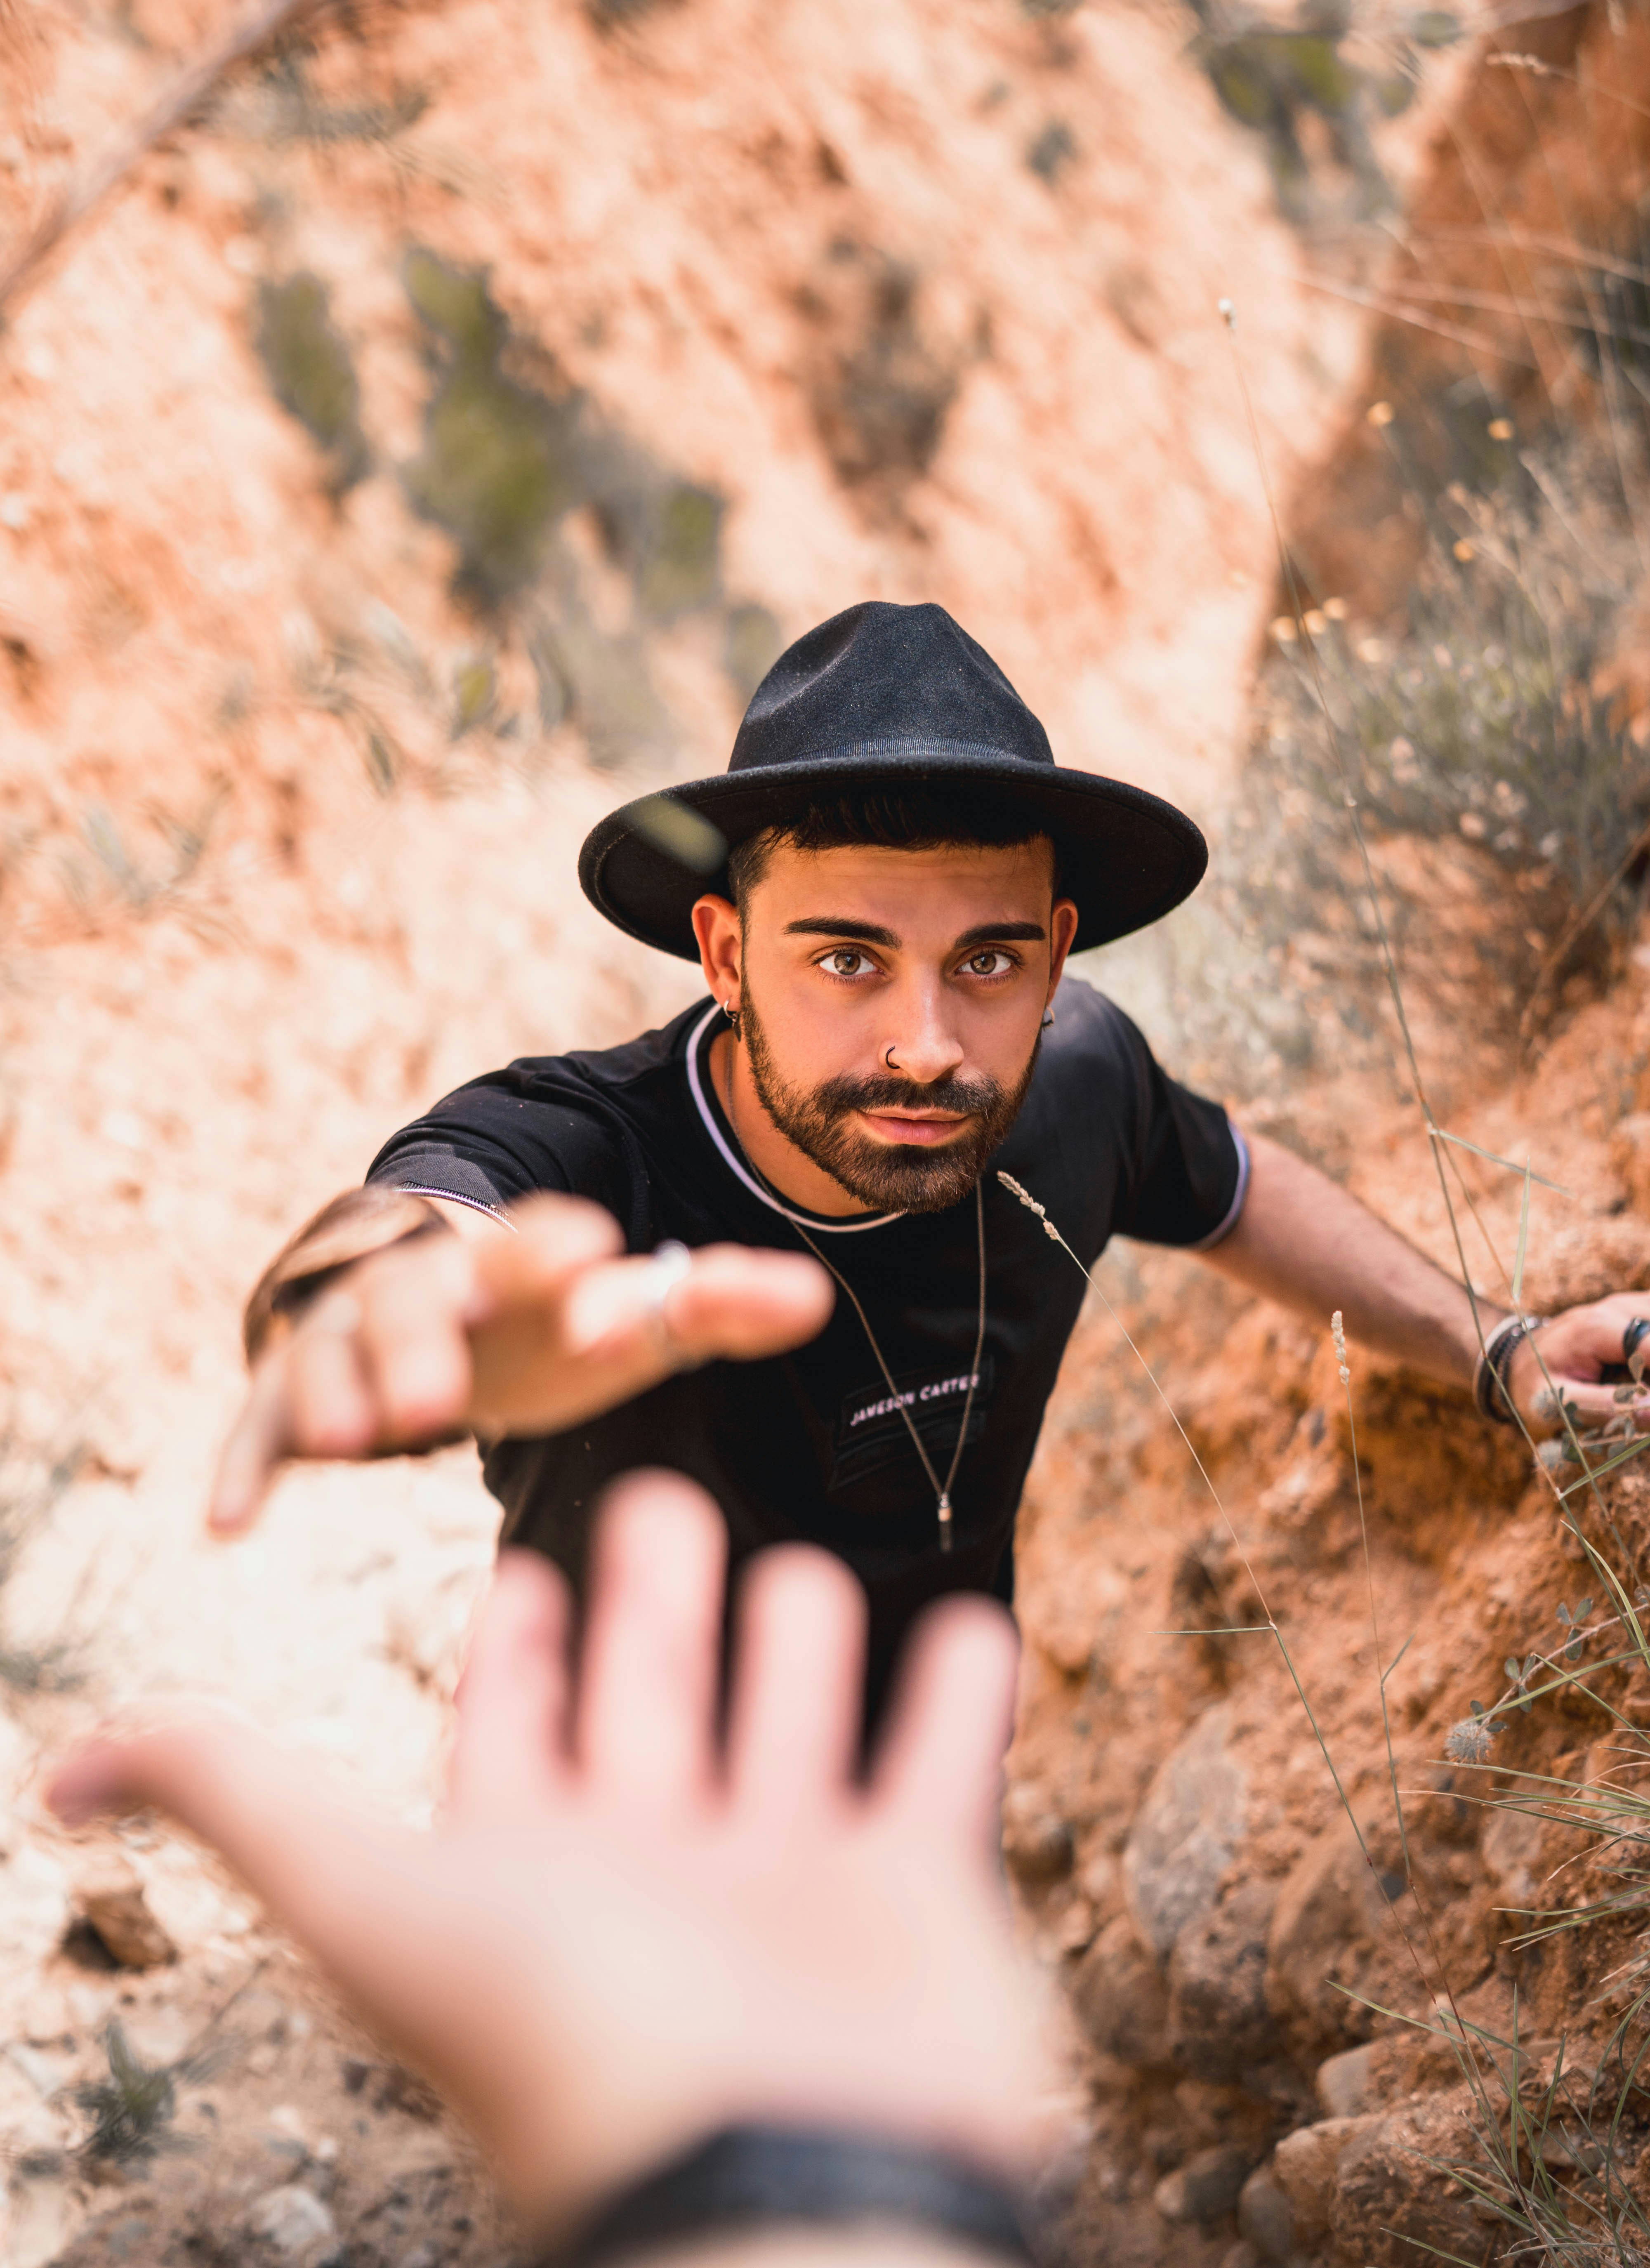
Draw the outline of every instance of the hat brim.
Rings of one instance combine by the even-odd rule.
[[[689,961],[699,958],[691,923],[691,907],[705,893],[730,895],[726,858],[729,848],[798,815],[820,792],[942,790],[948,785],[991,789],[993,799],[1021,806],[1058,844],[1063,890],[1077,905],[1077,949],[1105,944],[1155,922],[1190,895],[1206,871],[1209,849],[1198,828],[1173,805],[1127,783],[1058,767],[1035,767],[991,748],[929,743],[910,749],[882,743],[874,755],[861,749],[810,761],[748,768],[662,790],[612,812],[592,830],[581,849],[578,874],[587,898],[614,925],[649,945]]]

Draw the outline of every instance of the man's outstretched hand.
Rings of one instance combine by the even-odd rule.
[[[509,1216],[514,1230],[475,1241],[442,1233],[394,1245],[341,1277],[258,1360],[247,1401],[222,1454],[208,1511],[212,1528],[232,1533],[254,1520],[279,1464],[288,1458],[350,1458],[424,1446],[466,1428],[490,1436],[558,1431],[628,1400],[677,1370],[717,1357],[753,1359],[813,1338],[829,1316],[835,1290],[826,1271],[810,1257],[718,1245],[696,1251],[681,1278],[665,1287],[652,1260],[623,1256],[619,1226],[600,1206],[578,1198],[547,1194],[523,1202]]]
[[[48,1800],[70,1823],[114,1808],[158,1805],[220,1852],[363,2015],[468,2117],[519,2206],[548,2231],[564,2227],[652,2162],[733,2119],[838,2123],[948,2146],[1011,2175],[1027,2171],[1036,2145],[1032,2102],[1044,2077],[1034,1999],[1013,1948],[992,1863],[1000,1758],[1010,1726],[1017,1648],[1007,1614],[983,1599],[954,1598],[931,1609],[910,1641],[888,1730],[868,1781],[854,1778],[864,1633],[863,1594],[841,1563],[809,1547],[780,1547],[755,1561],[740,1592],[728,1737],[715,1741],[725,1528],[710,1499],[684,1482],[655,1474],[614,1491],[594,1531],[590,1614],[576,1678],[569,1662],[570,1602],[559,1574],[524,1552],[503,1557],[461,1686],[447,1811],[428,1835],[372,1822],[317,1788],[315,1771],[251,1733],[206,1724],[93,1742],[57,1771]]]

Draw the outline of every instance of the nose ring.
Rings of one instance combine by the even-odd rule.
[[[885,1065],[891,1071],[895,1071],[899,1068],[894,1062],[894,1044],[891,1043],[885,1053]]]

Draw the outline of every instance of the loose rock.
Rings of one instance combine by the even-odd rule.
[[[1128,1916],[1118,1916],[1099,1934],[1076,1970],[1072,1984],[1073,2006],[1088,2036],[1097,2050],[1134,2066],[1166,2065],[1168,2061],[1168,1995],[1154,1958],[1142,1944]]]
[[[1174,2062],[1197,2078],[1218,2083],[1236,2080],[1245,2070],[1264,2062],[1278,2051],[1279,2030],[1266,1998],[1267,1940],[1274,1897],[1269,1885],[1250,1881],[1218,1907],[1190,1922],[1177,1938],[1168,1965],[1168,2040]]]
[[[1372,2107],[1374,2049],[1373,2043],[1366,2043],[1327,2058],[1315,2073],[1315,2088],[1320,2104],[1328,2118],[1355,2117]]]
[[[1278,1892],[1269,1935],[1267,1999],[1275,2014],[1323,2044],[1356,2042],[1369,2029],[1370,2015],[1352,1995],[1368,1994],[1378,1980],[1382,1934],[1393,1929],[1386,1896],[1348,1822],[1343,1818],[1307,1847]]]
[[[1125,1847],[1123,1865],[1125,1895],[1140,1934],[1160,1958],[1166,1958],[1186,1925],[1211,1905],[1244,1824],[1247,1810],[1247,1776],[1226,1746],[1231,1709],[1223,1704],[1205,1712],[1160,1766],[1147,1790]]]
[[[1262,2259],[1279,2263],[1289,2261],[1294,2248],[1294,2212],[1288,2195],[1270,2171],[1263,2168],[1252,2172],[1240,2193],[1237,2210],[1240,2233]]]
[[[1295,2242],[1308,2250],[1328,2234],[1334,2205],[1336,2179],[1343,2151],[1378,2121],[1372,2118],[1336,2118],[1300,2128],[1285,2137],[1277,2146],[1272,2166],[1273,2179],[1290,2201]]]
[[[337,2244],[337,2229],[331,2212],[302,2183],[288,2183],[266,2192],[254,2203],[246,2218],[248,2234],[267,2242],[284,2256],[319,2264]]]
[[[1470,2122],[1460,2102],[1433,2097],[1406,2106],[1390,2116],[1360,2122],[1364,2129],[1339,2154],[1330,2223],[1337,2246],[1348,2257],[1372,2268],[1411,2268],[1419,2253],[1477,2260],[1484,2251],[1484,2235],[1466,2191],[1440,2175],[1437,2161],[1467,2161],[1472,2154]]]
[[[1240,2145],[1222,2145],[1195,2153],[1158,2183],[1153,2196],[1157,2210],[1164,2219],[1175,2223],[1213,2221],[1235,2209],[1246,2181],[1255,2164],[1254,2154]]]
[[[1031,1883],[1055,1881],[1070,1871],[1075,1852],[1070,1826],[1049,1804],[1040,1790],[1028,1784],[1012,1791],[1004,1807],[1003,1854],[1006,1866],[1021,1880]]]
[[[110,1955],[122,1967],[141,1970],[164,1965],[177,1959],[177,1948],[150,1908],[143,1881],[129,1862],[114,1853],[103,1854],[75,1877],[72,1895],[76,1916],[92,1930]]]

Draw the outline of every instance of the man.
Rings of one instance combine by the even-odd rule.
[[[331,1206],[273,1266],[248,1311],[256,1382],[221,1471],[213,1517],[228,1528],[249,1518],[280,1456],[361,1454],[475,1429],[510,1540],[538,1548],[578,1580],[589,1519],[604,1484],[638,1462],[671,1466],[704,1484],[724,1509],[735,1560],[785,1537],[825,1544],[855,1569],[870,1600],[873,1690],[917,1609],[951,1589],[1011,1595],[1015,1507],[1084,1285],[998,1175],[1021,1182],[1086,1265],[1116,1233],[1200,1251],[1221,1272],[1324,1323],[1334,1308],[1376,1353],[1476,1390],[1485,1415],[1535,1414],[1543,1378],[1524,1322],[1477,1301],[1321,1174],[1168,1079],[1128,1019],[1087,986],[1060,984],[1066,955],[1154,921],[1196,887],[1207,852],[1190,819],[1144,791],[1055,765],[1044,731],[990,658],[937,606],[851,608],[791,647],[755,695],[726,774],[627,806],[595,828],[580,859],[586,893],[617,926],[701,965],[710,995],[662,1031],[602,1053],[527,1060],[461,1089],[385,1145],[364,1190]],[[1581,1411],[1607,1411],[1635,1302],[1624,1294],[1546,1322],[1540,1356]]]

